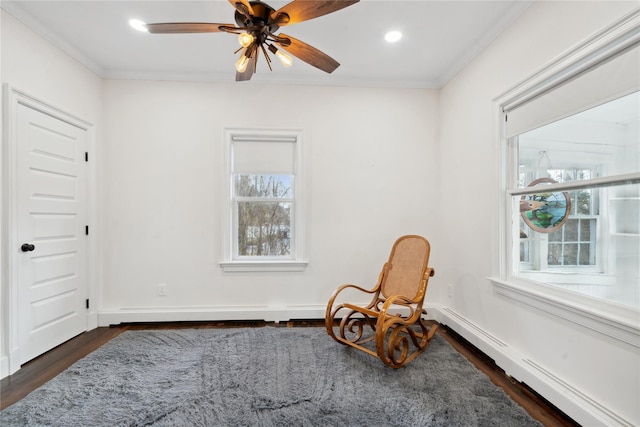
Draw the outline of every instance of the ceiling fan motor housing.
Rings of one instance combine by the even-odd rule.
[[[252,1],[250,3],[253,13],[250,17],[244,15],[236,10],[235,15],[235,21],[239,27],[246,27],[248,32],[261,42],[263,42],[266,37],[279,29],[279,25],[271,17],[272,13],[276,10],[261,1]]]

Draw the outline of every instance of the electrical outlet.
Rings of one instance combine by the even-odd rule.
[[[158,287],[158,295],[161,296],[166,296],[167,294],[167,285],[165,284],[159,284]]]
[[[453,297],[453,286],[452,284],[448,284],[447,287],[448,293],[448,297]]]

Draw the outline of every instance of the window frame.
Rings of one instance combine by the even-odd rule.
[[[307,203],[306,188],[305,160],[302,129],[263,129],[241,128],[226,128],[223,135],[222,188],[221,196],[222,214],[222,248],[223,260],[218,263],[224,272],[294,272],[303,271],[308,263],[305,257],[305,243],[306,227],[304,215]],[[238,199],[235,199],[233,161],[233,141],[250,141],[268,144],[270,142],[291,142],[295,144],[294,166],[293,177],[294,181],[291,198],[286,200],[292,204],[291,213],[291,254],[285,257],[263,256],[239,256],[237,246],[237,207]],[[260,202],[268,201],[261,197]]]
[[[512,210],[516,209],[514,196],[536,191],[529,188],[516,188],[511,184],[518,181],[518,160],[507,136],[506,122],[508,109],[524,103],[559,86],[573,78],[577,77],[605,59],[612,57],[640,43],[640,9],[636,9],[559,56],[524,80],[494,99],[494,132],[499,165],[498,172],[498,211],[495,224],[499,253],[494,262],[493,274],[489,279],[498,295],[515,302],[558,317],[613,338],[640,348],[640,326],[637,321],[639,311],[633,308],[553,286],[537,281],[515,276],[511,273],[514,259],[519,260],[519,246],[512,247],[514,233],[519,233],[519,224],[512,221]],[[544,188],[554,191],[578,189],[585,187],[607,187],[614,181],[640,182],[640,173],[632,173],[618,176],[592,179],[588,183],[578,182],[551,184]]]

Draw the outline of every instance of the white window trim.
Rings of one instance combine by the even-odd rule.
[[[305,238],[306,232],[304,214],[307,210],[307,182],[302,129],[266,129],[224,128],[223,141],[221,207],[222,237],[222,248],[223,260],[218,263],[224,272],[295,272],[304,271],[308,263],[305,257]],[[234,139],[247,138],[253,140],[271,141],[280,139],[289,140],[294,139],[296,143],[295,158],[295,177],[294,194],[295,206],[292,219],[295,241],[293,246],[294,250],[290,258],[282,259],[267,258],[258,260],[254,258],[240,259],[233,259],[233,241],[235,233],[233,229],[233,204],[231,198],[232,185],[231,176],[231,167],[232,143]]]
[[[566,81],[581,74],[613,53],[622,52],[640,41],[640,8],[636,8],[625,16],[561,55],[527,79],[494,100],[495,126],[494,130],[499,149],[499,205],[496,228],[499,241],[499,254],[494,265],[494,276],[487,278],[493,283],[496,293],[511,300],[556,316],[640,348],[640,327],[638,311],[616,303],[579,294],[534,281],[511,276],[511,267],[514,255],[512,251],[512,234],[518,230],[507,230],[506,223],[511,221],[512,196],[526,194],[532,189],[525,188],[508,191],[517,162],[507,144],[505,119],[507,110],[512,109],[543,93],[552,90]],[[586,183],[550,184],[548,190],[571,187],[577,189],[584,185],[607,186],[610,178],[599,178]],[[632,182],[640,182],[640,172],[623,177]],[[614,178],[619,181],[621,175]]]

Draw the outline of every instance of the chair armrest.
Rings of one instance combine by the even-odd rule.
[[[380,291],[381,284],[384,276],[390,268],[389,263],[385,263],[382,270],[379,275],[378,280],[375,286],[370,290],[365,289],[359,286],[352,284],[344,284],[334,291],[328,303],[327,312],[333,304],[336,298],[344,289],[352,288],[367,294],[374,294]]]
[[[335,301],[339,294],[348,289],[354,289],[366,294],[373,294],[372,300],[368,306],[363,308],[366,310],[372,309],[378,300],[382,282],[386,274],[391,267],[389,263],[385,263],[382,270],[379,275],[377,283],[373,288],[369,290],[353,284],[344,284],[334,291],[327,304],[325,315],[325,321],[329,334],[333,336],[331,329],[331,324],[333,321],[336,313],[343,308],[345,308],[345,304],[340,304],[333,313],[332,311]]]
[[[354,289],[363,293],[370,294],[374,294],[379,291],[379,287],[377,286],[370,290],[361,287],[353,284],[344,284],[335,290],[331,296],[327,304],[326,313],[327,318],[329,317],[335,301],[339,294],[348,289]]]
[[[333,296],[337,295],[343,291],[343,290],[351,288],[355,289],[361,292],[371,294],[376,292],[377,288],[375,286],[373,289],[369,290],[354,284],[345,284],[337,288],[335,292],[334,290]]]
[[[413,300],[404,296],[396,294],[397,295],[393,295],[386,299],[380,311],[380,318],[383,319],[389,316],[388,311],[395,305],[407,307],[410,311],[410,315],[406,319],[410,324],[416,319],[413,319],[416,314],[421,316],[421,311],[417,309],[421,301],[419,300]],[[398,316],[391,316],[396,317],[401,318]]]

